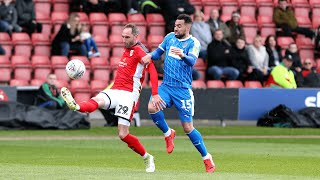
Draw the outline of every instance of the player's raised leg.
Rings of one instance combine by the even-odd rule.
[[[141,143],[137,137],[129,133],[129,130],[130,122],[127,120],[119,117],[118,123],[118,127],[119,137],[123,142],[127,143],[128,147],[130,148],[138,154],[143,158],[146,166],[146,172],[153,172],[155,171],[155,167],[154,158],[152,155],[147,153],[144,147]]]
[[[61,89],[61,95],[65,101],[70,110],[84,112],[92,112],[99,108],[103,107],[107,104],[111,104],[110,103],[109,99],[105,99],[98,96],[92,98],[87,101],[81,102],[78,104],[74,99],[71,93],[67,88],[63,87]],[[108,102],[105,101],[107,100]]]

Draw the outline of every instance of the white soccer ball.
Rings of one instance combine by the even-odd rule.
[[[72,59],[74,60],[71,60],[67,63],[66,68],[66,72],[68,76],[72,79],[77,79],[81,78],[84,74],[86,70],[86,68],[84,64],[81,60],[76,59]]]

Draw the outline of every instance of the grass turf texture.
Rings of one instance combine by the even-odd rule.
[[[176,147],[173,154],[168,155],[165,150],[165,144],[162,138],[156,137],[152,139],[144,138],[143,136],[161,135],[160,131],[153,127],[143,127],[139,128],[131,128],[132,133],[138,135],[148,151],[156,157],[156,172],[152,174],[145,173],[142,159],[128,148],[124,143],[117,139],[93,140],[0,140],[0,179],[129,179],[236,179],[320,179],[320,138],[305,139],[289,138],[273,139],[269,138],[261,139],[256,138],[238,139],[234,138],[228,139],[204,139],[210,152],[214,155],[217,168],[217,172],[213,174],[206,174],[200,156],[189,140],[185,138],[177,138],[175,142]],[[252,136],[271,135],[320,135],[319,129],[290,129],[243,127],[198,127],[204,136],[219,135],[248,135]],[[88,130],[58,131],[0,131],[0,137],[27,137],[84,136],[96,137],[109,135],[116,137],[116,128],[95,128]],[[177,136],[184,136],[181,127],[177,127]]]

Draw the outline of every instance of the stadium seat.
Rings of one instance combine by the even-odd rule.
[[[127,17],[128,23],[132,23],[136,24],[139,29],[139,37],[141,42],[145,42],[146,37],[147,33],[147,25],[146,20],[143,15],[144,14],[128,14]]]
[[[261,6],[267,7],[265,6],[272,7],[274,6],[274,4],[273,0],[256,0],[257,7],[263,7]]]
[[[203,59],[202,58],[198,58],[194,66],[194,69],[199,70],[206,70],[207,66]]]
[[[121,35],[117,35],[111,34],[109,37],[109,42],[112,48],[113,47],[122,47],[124,46]]]
[[[32,66],[34,70],[34,79],[46,79],[47,75],[51,73],[51,63],[48,56],[32,56],[31,60]]]
[[[246,42],[250,44],[252,44],[254,39],[255,38],[257,34],[258,28],[257,26],[253,26],[249,25],[251,26],[243,26],[244,31],[246,38]]]
[[[233,5],[229,4],[231,5],[223,5],[221,9],[221,17],[220,17],[222,21],[226,22],[226,21],[231,19],[232,12],[236,11],[238,10],[238,6],[237,5]]]
[[[262,86],[260,82],[258,81],[245,81],[245,87],[248,88],[262,88]]]
[[[309,0],[309,3],[312,8],[317,7],[319,8],[320,6],[320,1],[318,0]]]
[[[163,16],[161,14],[151,13],[152,14],[147,14],[146,17],[147,26],[149,30],[149,34],[155,35],[159,35],[164,36],[165,34],[165,22]]]
[[[294,39],[291,37],[278,37],[277,40],[277,44],[283,49],[287,49],[289,45],[289,44],[294,43]]]
[[[61,24],[62,24],[67,21],[69,17],[68,13],[64,12],[52,12],[51,15],[51,19],[53,27],[53,33],[56,34],[59,30],[61,26]]]
[[[314,59],[314,52],[313,48],[305,49],[300,49],[299,47],[299,54],[302,61],[302,63],[305,59],[309,58]]]
[[[24,56],[20,56],[16,55],[18,56],[12,56],[11,59],[11,64],[13,68],[20,67],[31,67],[31,63],[29,59],[29,57]]]
[[[8,33],[0,32],[0,40],[1,44],[4,49],[6,53],[5,55],[9,57],[11,57],[12,53],[12,42],[10,37]]]
[[[56,86],[59,90],[63,87],[69,88],[69,86],[68,81],[62,80],[57,79],[56,82]]]
[[[70,79],[66,72],[65,68],[56,68],[52,70],[54,71],[53,72],[56,76],[58,80],[69,81]]]
[[[85,24],[89,24],[90,23],[88,15],[84,12],[76,12],[78,15],[81,23]]]
[[[18,79],[11,79],[10,82],[10,86],[28,86],[29,84],[28,80]]]
[[[241,18],[244,16],[246,16],[254,18],[256,17],[256,6],[254,5],[243,5],[245,6],[240,6],[240,12]],[[239,1],[247,2],[251,2],[252,0],[241,0]],[[256,1],[254,0],[252,1]]]
[[[110,59],[110,67],[113,69],[117,69],[119,65],[120,59],[121,61],[121,56],[116,57],[118,56],[112,56]]]
[[[127,19],[125,15],[122,13],[109,13],[108,16],[108,20],[111,30],[111,34],[118,35],[116,34],[121,35],[123,26],[127,23]]]
[[[238,0],[239,7],[246,6],[256,6],[256,0]]]
[[[302,35],[297,35],[296,39],[296,43],[300,50],[301,47],[302,49],[309,48],[314,48],[314,46],[311,39],[306,37]]]
[[[111,58],[112,56],[115,57],[121,57],[123,53],[123,47],[115,47],[113,48],[112,49],[112,54]]]
[[[30,81],[30,85],[32,86],[36,86],[40,87],[46,80],[44,79],[33,79]]]
[[[34,53],[32,54],[36,55],[49,56],[51,55],[51,42],[48,34],[40,33],[33,33],[31,39],[33,46],[34,50],[33,51]]]
[[[220,5],[219,4],[216,4],[212,5],[206,5],[203,7],[203,11],[204,15],[210,16],[212,10],[215,9],[219,10],[220,9]]]
[[[193,81],[192,82],[192,88],[206,88],[207,87],[205,82],[201,80],[195,80]]]
[[[14,46],[14,55],[20,55],[29,57],[31,56],[32,46],[31,40],[28,34],[26,33],[12,33],[12,42]]]
[[[92,80],[90,83],[91,90],[92,96],[94,96],[99,93],[99,92],[103,90],[108,86],[108,82],[103,80]]]
[[[308,0],[291,0],[291,3],[293,7],[309,7],[310,6]]]
[[[52,56],[51,58],[51,62],[52,68],[65,68],[65,67],[68,62],[69,61],[67,57],[63,56]]]
[[[88,83],[89,82],[81,79],[77,80],[72,80],[70,83],[70,89],[76,102],[80,102],[89,100],[91,97],[91,91],[90,87]]]
[[[317,29],[320,24],[320,17],[319,19],[320,15],[320,4],[319,2],[319,7],[315,8],[312,9],[312,28]]]
[[[207,87],[210,88],[225,88],[225,85],[223,81],[219,80],[211,80],[207,81]]]
[[[96,42],[98,49],[102,57],[104,57],[109,58],[110,56],[110,44],[109,44],[107,39],[106,38],[106,37],[100,35],[96,35],[95,37],[94,35],[94,38]]]
[[[109,65],[109,63],[108,58],[104,57],[93,57],[92,59],[91,57],[90,64],[91,62],[91,67],[92,69],[96,69],[102,67],[108,67]]]
[[[109,29],[107,16],[103,13],[90,13],[89,18],[92,30],[92,34],[95,35],[99,35],[106,38],[108,37],[108,33]]]
[[[273,27],[261,27],[260,31],[260,35],[263,37],[267,37],[269,35],[276,35],[276,29]]]
[[[24,56],[12,56],[11,59],[11,64],[14,70],[14,78],[17,79],[27,80],[27,81],[31,80],[32,67],[30,61],[28,57]]]
[[[70,9],[69,7],[69,3],[71,2],[65,1],[64,2],[60,0],[53,0],[53,12],[61,12],[70,14],[69,13],[69,9]]]
[[[243,88],[243,85],[241,81],[237,80],[227,80],[226,83],[226,88]]]
[[[220,5],[223,6],[238,6],[238,4],[237,0],[218,0],[220,1]]]
[[[312,24],[309,17],[310,8],[306,7],[296,7],[294,11],[295,11],[295,15],[299,26],[306,27],[311,27],[312,25]]]
[[[161,44],[164,38],[163,36],[155,35],[148,35],[147,41],[148,43],[148,48],[151,49],[155,47],[156,47],[160,46],[158,45]]]
[[[0,55],[0,67],[7,67],[5,68],[11,67],[11,61],[10,61],[8,56],[2,55]]]
[[[93,80],[101,80],[107,82],[111,81],[110,80],[111,71],[110,67],[104,66],[100,67],[102,68],[96,68],[92,70],[93,74]]]
[[[9,84],[11,77],[12,72],[12,68],[10,67],[1,67],[0,65],[0,73],[1,71],[0,79],[0,83],[4,83]]]
[[[73,95],[76,102],[80,102],[87,101],[90,99],[91,99],[91,90],[89,90],[85,92],[77,92],[73,94],[75,95]]]
[[[35,2],[34,5],[35,10],[36,14],[36,20],[39,20],[46,19],[46,20],[50,19],[51,9],[51,2],[47,1],[49,2]],[[44,18],[41,18],[39,19],[39,15]]]
[[[273,21],[273,20],[272,16],[259,15],[257,19],[257,23],[259,27],[271,27],[275,29],[276,26],[275,25]]]

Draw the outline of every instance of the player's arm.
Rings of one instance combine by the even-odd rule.
[[[152,104],[159,110],[163,110],[163,109],[166,105],[165,103],[158,94],[158,74],[155,67],[153,63],[150,63],[147,67],[147,69],[150,75],[150,79],[152,88]]]
[[[182,50],[178,48],[173,48],[172,47],[171,52],[174,54],[179,56],[187,65],[192,66],[194,65],[197,59],[197,55],[196,57],[195,55],[190,53],[186,54],[184,54]]]

